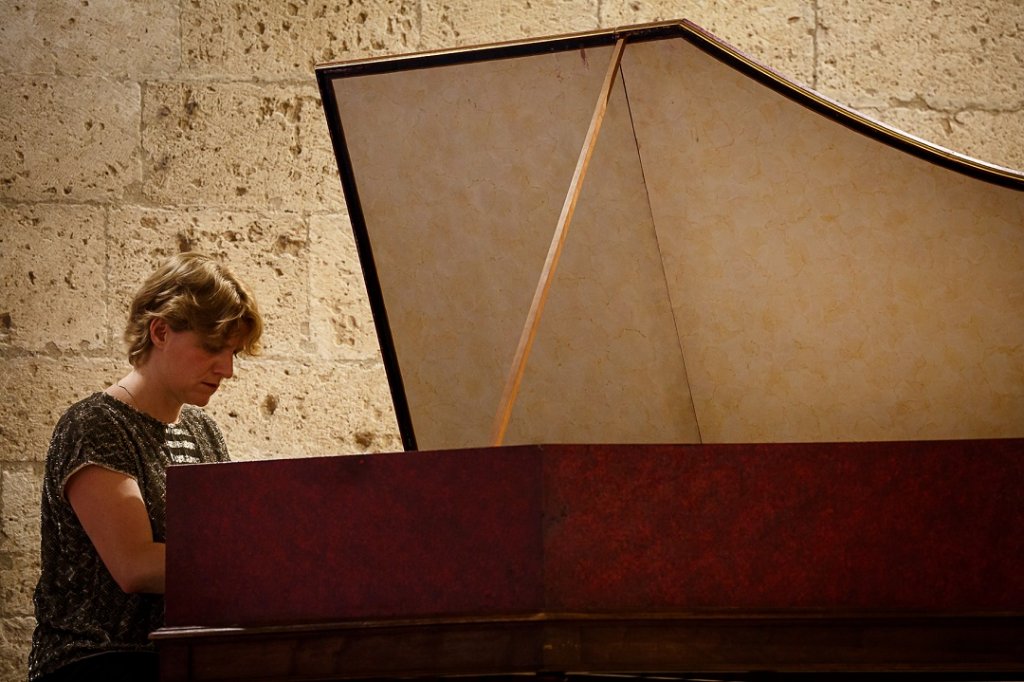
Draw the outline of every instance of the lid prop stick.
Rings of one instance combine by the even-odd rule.
[[[596,144],[624,47],[624,38],[619,38],[615,44],[612,56],[569,188],[524,326],[509,375],[504,388],[492,430],[492,446],[502,445],[532,346],[536,335],[542,313],[582,187],[583,180]]]

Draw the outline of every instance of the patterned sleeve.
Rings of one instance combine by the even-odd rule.
[[[49,465],[53,467],[51,480],[57,483],[57,492],[65,499],[66,485],[72,476],[86,466],[95,465],[123,474],[138,481],[137,461],[122,429],[119,425],[100,409],[82,409],[83,406],[75,406],[63,415],[55,428],[48,456]]]

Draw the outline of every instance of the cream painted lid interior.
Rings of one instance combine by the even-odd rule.
[[[617,39],[627,40],[602,124],[502,443],[782,442],[1024,437],[1024,175],[951,153],[865,119],[758,66],[690,25],[674,24],[450,53],[321,67],[318,73],[384,355],[407,447],[429,449],[487,446],[517,346]]]

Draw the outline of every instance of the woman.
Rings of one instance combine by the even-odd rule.
[[[41,508],[41,576],[35,592],[36,624],[29,661],[30,681],[85,680],[158,680],[156,656],[148,639],[149,633],[162,625],[165,557],[165,468],[173,464],[228,461],[224,440],[214,421],[194,406],[205,406],[222,381],[231,377],[236,353],[258,354],[263,322],[251,291],[226,268],[200,253],[183,253],[169,259],[144,283],[132,302],[125,334],[131,371],[116,383],[70,407],[57,423],[47,456]]]

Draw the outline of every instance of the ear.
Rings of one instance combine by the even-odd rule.
[[[161,348],[166,344],[168,335],[169,327],[165,320],[159,318],[155,318],[150,321],[149,328],[149,335],[154,347]]]

